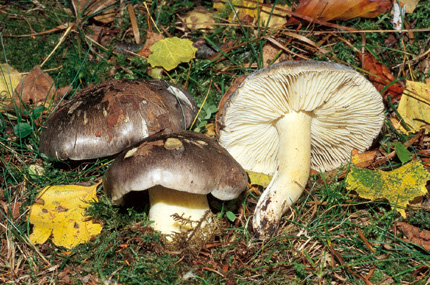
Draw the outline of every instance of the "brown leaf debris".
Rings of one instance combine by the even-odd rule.
[[[420,231],[418,227],[411,225],[405,222],[396,222],[395,224],[396,226],[405,236],[404,240],[408,242],[414,243],[424,248],[425,250],[430,251],[430,230],[424,230]]]

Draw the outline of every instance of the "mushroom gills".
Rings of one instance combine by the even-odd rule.
[[[260,236],[265,236],[273,233],[276,229],[283,213],[299,198],[303,191],[309,178],[311,153],[311,125],[312,117],[309,113],[302,111],[291,111],[278,120],[275,125],[279,136],[278,167],[270,183],[259,200],[256,208],[253,223],[254,228]]]
[[[161,186],[156,186],[149,189],[148,190],[151,207],[149,211],[149,220],[154,222],[151,226],[156,230],[164,234],[169,235],[175,232],[183,232],[189,230],[194,227],[190,224],[175,220],[173,217],[174,213],[185,219],[183,221],[189,220],[192,221],[200,221],[210,209],[206,195],[197,194],[174,190]]]

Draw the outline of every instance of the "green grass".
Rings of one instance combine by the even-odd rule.
[[[142,205],[127,209],[113,206],[100,186],[98,190],[99,201],[90,205],[89,215],[104,226],[102,233],[86,244],[81,244],[70,251],[53,245],[51,241],[34,247],[27,241],[33,227],[28,221],[28,209],[41,189],[49,185],[66,184],[94,184],[100,181],[112,159],[101,159],[79,163],[53,161],[38,152],[41,124],[49,115],[49,111],[30,105],[24,112],[13,110],[0,114],[0,280],[6,284],[24,283],[33,285],[43,279],[46,283],[97,284],[243,284],[312,284],[333,282],[337,284],[364,284],[363,277],[376,284],[386,282],[424,284],[430,277],[428,252],[414,244],[403,241],[403,235],[395,229],[394,222],[403,220],[385,201],[367,202],[346,189],[341,170],[332,177],[322,173],[312,176],[303,195],[292,211],[285,214],[275,237],[265,241],[255,239],[251,226],[252,214],[262,187],[253,187],[233,202],[221,202],[209,196],[213,211],[223,223],[222,232],[200,250],[172,249],[161,235],[153,231],[147,217],[147,206]],[[213,123],[218,103],[235,78],[263,67],[262,49],[266,41],[265,36],[271,36],[294,52],[313,59],[337,61],[360,67],[360,58],[355,49],[338,39],[345,39],[361,52],[363,42],[360,34],[318,35],[312,31],[325,31],[329,28],[304,26],[297,33],[314,42],[320,42],[329,53],[321,54],[302,42],[262,28],[255,30],[242,25],[218,26],[211,32],[193,32],[187,35],[174,28],[177,17],[194,8],[192,2],[154,1],[147,4],[152,21],[142,3],[135,10],[143,40],[151,21],[171,35],[205,39],[215,44],[230,42],[237,47],[213,59],[196,59],[190,64],[184,64],[164,75],[164,79],[188,88],[202,109],[193,127],[195,131],[207,132],[207,123]],[[108,42],[102,49],[86,38],[93,22],[89,19],[76,23],[77,27],[55,51],[43,67],[60,87],[71,85],[73,89],[63,100],[71,98],[78,90],[104,80],[127,78],[148,78],[146,58],[120,56],[114,51],[117,42],[133,42],[127,8],[117,7],[123,11],[108,27]],[[21,72],[29,72],[36,64],[41,64],[57,45],[65,30],[20,38],[12,35],[27,35],[53,29],[64,23],[77,21],[69,2],[39,1],[44,5],[37,9],[32,1],[21,1],[21,5],[13,4],[0,14],[2,29],[2,63],[6,61]],[[419,65],[424,61],[414,62],[408,66],[397,66],[405,60],[411,60],[428,50],[428,32],[416,32],[412,41],[407,34],[379,33],[364,33],[365,43],[364,48],[390,69],[394,75],[421,81],[430,77],[430,72]],[[390,29],[390,14],[371,19],[355,19],[336,23],[361,30]],[[391,152],[395,142],[404,142],[412,137],[400,134],[387,122],[383,134],[373,148]],[[430,28],[430,6],[428,0],[420,2],[415,12],[405,17],[417,28]],[[429,209],[424,208],[408,208],[408,222],[423,229],[430,229]],[[396,156],[379,168],[389,171],[401,165]],[[429,146],[417,143],[408,149],[414,154]],[[394,46],[386,47],[386,41],[391,35],[398,36]],[[395,111],[396,105],[387,106],[387,118]],[[14,205],[20,207],[19,215],[13,216]],[[299,59],[291,54],[292,61]],[[211,7],[210,0],[204,6]]]

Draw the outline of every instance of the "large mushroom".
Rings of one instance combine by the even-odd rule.
[[[307,183],[311,168],[320,171],[327,171],[338,167],[349,159],[353,148],[361,152],[367,149],[379,133],[384,121],[384,108],[381,96],[372,84],[361,75],[349,67],[334,63],[312,61],[283,62],[258,71],[248,76],[236,90],[222,100],[217,120],[219,127],[219,141],[246,170],[273,175],[271,182],[260,198],[254,212],[253,225],[257,235],[264,238],[274,233],[282,215],[301,195]]]
[[[215,197],[222,200],[229,200],[237,198],[241,192],[245,190],[247,185],[247,176],[244,170],[225,149],[214,140],[202,134],[190,131],[183,131],[179,133],[150,137],[138,145],[122,152],[109,167],[103,178],[103,188],[111,199],[113,204],[121,204],[125,195],[133,191],[148,191],[150,203],[149,219],[154,221],[153,228],[165,234],[170,235],[175,232],[181,232],[181,223],[175,220],[171,215],[176,214],[192,221],[199,221],[209,209],[207,194],[211,193]]]
[[[169,131],[179,131],[189,127],[197,112],[197,107],[191,95],[181,87],[158,80],[116,80],[104,82],[98,85],[88,87],[79,92],[74,98],[66,103],[53,113],[46,123],[40,138],[40,152],[50,157],[62,160],[68,159],[75,160],[91,159],[113,155],[151,135],[164,130]]]

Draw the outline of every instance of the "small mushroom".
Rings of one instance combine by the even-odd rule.
[[[246,170],[273,175],[271,182],[260,198],[254,212],[253,225],[257,235],[264,238],[274,233],[282,215],[301,195],[307,183],[311,169],[326,171],[336,168],[349,159],[353,148],[361,152],[367,149],[379,133],[384,121],[384,108],[381,96],[372,84],[361,75],[348,67],[334,63],[310,61],[280,63],[258,71],[248,76],[237,89],[221,101],[217,122],[219,129],[219,141]]]
[[[149,219],[154,221],[153,228],[167,235],[181,231],[180,224],[171,217],[175,213],[184,218],[199,222],[209,209],[207,194],[211,193],[215,197],[222,200],[229,200],[237,198],[247,185],[247,175],[243,169],[225,149],[212,139],[202,134],[190,131],[183,131],[178,133],[151,137],[144,140],[141,144],[123,151],[109,167],[103,178],[103,188],[111,199],[113,204],[121,204],[125,195],[133,191],[148,191],[150,203]]]
[[[46,123],[46,127],[42,132],[40,140],[40,152],[50,157],[62,160],[68,159],[75,160],[91,159],[113,155],[155,133],[165,130],[176,132],[189,127],[197,112],[197,107],[191,95],[181,87],[158,80],[115,80],[105,82],[95,86],[91,86],[81,91],[71,100],[66,103],[53,113]]]

